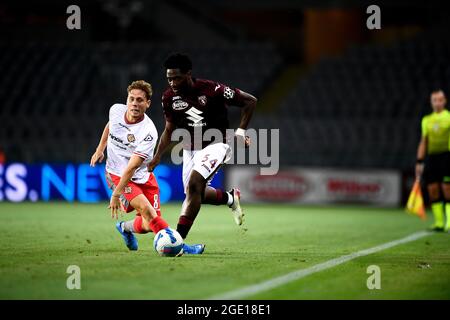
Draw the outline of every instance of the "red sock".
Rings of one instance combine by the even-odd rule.
[[[142,216],[138,215],[140,216],[136,216],[134,220],[133,226],[135,233],[144,234],[149,232],[145,230],[142,227],[142,220],[143,222]]]
[[[158,216],[157,217],[152,219],[150,222],[150,227],[154,234],[158,233],[161,229],[164,229],[170,226],[168,224],[162,217]]]

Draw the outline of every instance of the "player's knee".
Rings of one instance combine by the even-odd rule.
[[[189,195],[203,196],[205,185],[203,177],[200,178],[194,175],[192,175],[190,180],[189,181],[187,190]]]
[[[201,193],[201,187],[200,183],[199,183],[195,181],[190,181],[188,185],[187,192],[190,195],[200,195]]]
[[[148,220],[150,220],[158,216],[157,215],[157,214],[153,207],[148,203],[142,202],[144,203],[139,203],[136,208],[136,210],[140,213],[142,217]]]

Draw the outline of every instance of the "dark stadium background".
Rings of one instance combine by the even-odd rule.
[[[397,204],[403,204],[412,183],[416,149],[420,134],[420,118],[430,110],[429,95],[431,90],[439,87],[450,93],[450,62],[449,11],[437,1],[290,1],[286,0],[144,1],[30,1],[24,2],[5,0],[0,5],[0,160],[5,163],[0,174],[2,200],[9,200],[7,189],[14,194],[15,188],[7,174],[8,165],[19,163],[26,164],[29,176],[42,165],[51,164],[55,174],[64,180],[64,166],[87,163],[97,144],[107,118],[108,109],[113,103],[125,101],[127,84],[136,79],[144,79],[152,83],[154,90],[153,105],[148,113],[161,134],[164,124],[159,98],[165,86],[163,60],[171,51],[187,51],[193,58],[195,76],[212,79],[240,88],[257,96],[260,101],[250,127],[280,129],[280,164],[282,169],[333,168],[362,172],[381,169],[400,173],[401,196]],[[66,25],[66,9],[71,3],[81,7],[81,30],[67,30]],[[381,9],[381,30],[369,30],[366,26],[366,7],[376,3]],[[240,110],[230,108],[232,123],[236,126]],[[39,188],[39,182],[29,180],[28,189]],[[23,200],[42,198],[42,194],[27,195]],[[19,171],[10,175],[21,178]]]

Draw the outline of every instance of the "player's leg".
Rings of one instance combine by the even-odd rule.
[[[432,211],[434,218],[434,222],[431,227],[432,230],[437,231],[443,231],[445,222],[444,204],[440,189],[442,180],[442,173],[440,169],[440,160],[438,156],[434,155],[431,155],[426,158],[424,170],[423,175],[424,180],[427,186],[427,189]]]
[[[155,210],[157,215],[161,216],[160,208],[159,193],[159,188],[156,182],[156,179],[152,176],[146,184],[139,185],[140,193],[135,195],[137,196],[142,193],[148,200]],[[148,223],[144,223],[142,215],[138,208],[136,217],[132,220],[123,222],[123,229],[128,232],[143,234],[151,232]]]
[[[125,223],[130,223],[128,222],[120,221],[116,223],[116,229],[121,235],[128,249],[134,251],[138,249],[138,243],[136,238],[133,233],[124,229]],[[124,189],[126,192],[120,195],[121,206],[123,211],[128,213],[134,210],[130,203],[130,201],[134,195],[130,194],[132,190],[134,194],[139,194],[139,186],[134,187],[130,182]],[[114,190],[116,186],[120,181],[120,177],[106,172],[105,177],[108,185],[111,190]],[[132,219],[131,223],[135,222]]]
[[[136,217],[134,222],[133,227],[137,231],[152,232],[156,234],[162,229],[166,228],[170,225],[160,216],[144,194],[140,194],[133,198],[130,203],[140,214],[141,218]]]
[[[440,192],[440,184],[436,182],[427,184],[427,189],[429,197],[431,203],[431,207],[434,218],[434,224],[430,227],[434,230],[441,231],[444,229],[445,218],[444,211],[444,203],[442,200]]]
[[[446,219],[444,230],[448,232],[450,231],[450,152],[446,152],[442,157],[441,166],[442,176],[442,192],[445,203],[445,207],[444,207]]]
[[[442,185],[442,189],[445,202],[445,214],[446,218],[445,231],[450,231],[450,176],[449,176],[447,181],[444,180],[444,182]]]
[[[150,203],[151,207],[155,210],[156,213],[160,218],[161,214],[160,197],[160,193],[159,186],[156,179],[152,173],[149,178],[149,180],[145,184],[141,186],[142,191],[146,198]],[[202,254],[204,250],[205,246],[202,244],[189,245],[183,242],[183,252],[187,254]],[[135,222],[138,218],[140,217],[136,217]],[[136,228],[136,225],[133,226]]]
[[[203,175],[207,181],[203,197],[202,203],[216,205],[227,205],[231,208],[236,224],[240,225],[242,224],[244,215],[240,205],[240,190],[236,188],[227,191],[220,189],[216,189],[210,186],[209,183],[220,168],[222,166],[230,160],[231,156],[231,149],[229,145],[222,143],[217,143],[206,147],[193,157],[194,164],[191,169],[195,169]]]
[[[188,183],[186,190],[186,197],[182,207],[182,210],[177,227],[177,231],[178,231],[184,240],[186,238],[199,211],[202,203],[202,200],[207,181],[200,173],[195,170],[192,170]]]
[[[244,214],[240,205],[240,190],[237,188],[233,188],[229,191],[225,191],[221,189],[216,189],[210,186],[206,186],[205,190],[203,203],[207,204],[218,205],[227,205],[231,208],[233,215],[235,221],[237,225],[242,225],[243,221]]]

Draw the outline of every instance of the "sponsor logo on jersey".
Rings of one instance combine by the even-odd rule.
[[[152,134],[148,134],[144,139],[144,141],[152,141],[153,139],[154,138],[150,135]]]
[[[129,131],[131,130],[125,125],[119,122],[118,124],[122,127],[128,130]]]
[[[192,121],[193,122],[187,125],[195,127],[200,126],[205,126],[206,124],[207,123],[200,122],[205,118],[202,116],[201,115],[203,112],[199,110],[194,107],[192,107],[185,113],[190,116],[186,118]]]
[[[123,144],[123,140],[115,136],[111,133],[108,135],[112,138],[111,139],[115,141]]]
[[[225,87],[224,92],[224,97],[227,99],[232,99],[234,96],[235,95],[235,91],[232,89],[228,87]]]
[[[132,143],[136,141],[134,140],[136,140],[134,135],[132,134],[128,134],[127,137],[128,142]]]
[[[186,102],[181,100],[177,100],[173,102],[172,105],[173,110],[181,110],[186,108],[190,105]]]
[[[200,96],[198,98],[198,102],[201,104],[199,105],[205,106],[207,102],[207,99],[205,95]]]

